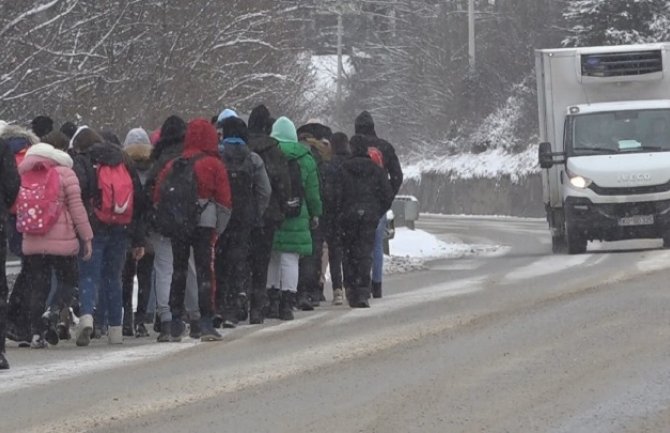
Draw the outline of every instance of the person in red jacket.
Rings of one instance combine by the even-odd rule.
[[[197,183],[198,200],[202,207],[198,226],[188,238],[171,237],[173,256],[173,275],[170,294],[170,306],[172,315],[171,330],[172,341],[179,341],[184,331],[185,326],[182,320],[190,249],[193,248],[196,268],[201,319],[201,341],[219,341],[223,338],[214,328],[212,322],[214,311],[215,287],[213,271],[214,248],[219,235],[224,231],[230,218],[232,206],[232,196],[226,168],[219,156],[217,131],[207,119],[195,119],[188,124],[182,157],[187,158],[198,157],[193,166],[193,170]],[[159,204],[161,187],[172,169],[174,160],[167,164],[158,177],[157,186],[154,190],[153,201],[155,205]]]

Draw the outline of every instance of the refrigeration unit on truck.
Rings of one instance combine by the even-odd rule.
[[[596,240],[609,241],[639,238],[662,238],[666,247],[670,247],[670,43],[640,45],[538,50],[536,54],[539,117],[541,141],[539,155],[547,217],[551,231],[553,252],[581,253],[586,251],[588,241]]]

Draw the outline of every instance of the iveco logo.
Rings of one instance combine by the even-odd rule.
[[[642,173],[638,173],[636,174],[622,174],[618,175],[617,180],[620,183],[629,183],[644,182],[651,181],[652,177],[650,174]]]

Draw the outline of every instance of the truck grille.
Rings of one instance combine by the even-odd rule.
[[[649,186],[627,187],[612,187],[614,188],[601,187],[593,183],[588,187],[597,194],[603,196],[635,195],[657,193],[661,193],[670,191],[670,182],[659,185]]]
[[[663,71],[663,58],[661,50],[650,50],[646,51],[614,53],[590,54],[585,54],[581,56],[581,64],[582,76],[591,77],[610,77],[633,76],[655,73]]]

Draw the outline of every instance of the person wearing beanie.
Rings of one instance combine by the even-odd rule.
[[[219,115],[217,119],[217,127],[221,128],[224,120],[230,117],[235,117],[235,118],[239,117],[236,111],[235,111],[231,109],[224,109]]]
[[[5,370],[10,368],[9,363],[5,356],[5,339],[7,323],[8,307],[7,303],[9,290],[6,275],[7,237],[6,226],[9,210],[15,201],[20,187],[20,178],[17,169],[15,159],[13,153],[4,139],[0,138],[0,171],[3,175],[0,179],[0,370]]]
[[[342,191],[343,167],[344,162],[351,157],[349,145],[349,140],[346,134],[339,132],[332,135],[331,140],[332,158],[323,164],[321,170],[323,213],[321,224],[327,247],[327,258],[325,262],[329,264],[333,293],[333,305],[342,305],[344,298],[342,267],[343,254],[342,243],[342,224],[341,219],[343,195]]]
[[[318,226],[318,220],[322,213],[322,206],[317,165],[308,148],[298,142],[297,132],[295,126],[291,120],[285,117],[280,117],[273,125],[271,137],[278,141],[280,148],[291,164],[296,164],[300,171],[301,185],[297,187],[290,185],[293,191],[304,191],[303,197],[299,198],[301,202],[301,208],[298,216],[285,219],[278,231],[274,234],[273,250],[268,270],[268,295],[272,303],[275,291],[280,291],[280,298],[279,315],[281,320],[293,320],[293,311],[298,285],[300,256],[309,256],[314,252],[310,228]]]
[[[351,308],[368,308],[371,286],[370,280],[375,234],[380,218],[391,208],[394,195],[386,171],[374,162],[368,153],[371,137],[359,135],[355,135],[350,142],[352,156],[342,162],[342,200],[340,213],[342,233],[344,285],[348,302]]]
[[[61,305],[69,306],[77,279],[77,260],[81,244],[83,248],[81,258],[85,262],[91,259],[93,251],[92,243],[93,233],[86,210],[82,202],[78,179],[72,169],[73,161],[68,154],[46,143],[39,143],[29,148],[25,160],[17,167],[22,177],[33,175],[38,171],[53,170],[59,178],[57,194],[54,198],[63,206],[57,211],[53,225],[45,232],[32,232],[26,229],[24,233],[22,247],[30,290],[30,325],[32,338],[31,348],[38,349],[47,347],[47,343],[54,345],[58,344],[59,339],[56,327],[60,314]],[[31,211],[29,202],[21,193],[17,201],[18,223],[23,227],[29,227]],[[46,313],[44,308],[51,286],[52,274],[56,275],[58,291]],[[46,316],[48,324],[43,323]]]
[[[158,175],[152,198],[156,214],[156,220],[170,221],[170,215],[160,215],[162,207],[161,194],[176,161],[193,160],[192,164],[198,203],[202,208],[197,225],[191,233],[169,233],[172,247],[173,263],[173,273],[170,294],[171,322],[161,321],[161,336],[169,331],[171,341],[180,341],[185,328],[182,320],[187,279],[189,255],[192,247],[197,272],[198,298],[201,318],[200,323],[201,341],[221,341],[222,337],[213,326],[215,286],[212,269],[212,257],[214,256],[216,239],[225,231],[230,219],[232,204],[231,190],[227,170],[218,153],[218,137],[215,129],[207,119],[201,118],[188,122],[181,159],[169,161]]]
[[[78,346],[86,346],[90,344],[91,335],[96,336],[108,326],[108,343],[120,345],[123,341],[122,331],[123,311],[121,278],[127,250],[131,248],[135,259],[139,260],[144,256],[145,238],[145,202],[141,182],[137,171],[130,160],[117,145],[107,142],[93,130],[85,126],[79,128],[72,140],[72,151],[76,155],[75,168],[78,160],[84,177],[80,179],[81,184],[89,185],[91,195],[85,201],[95,236],[93,242],[93,260],[80,262],[80,324],[76,341]],[[123,220],[105,217],[103,189],[99,186],[111,181],[123,182],[120,187],[126,189],[130,194],[122,209]],[[103,178],[103,173],[116,176],[115,178]],[[96,315],[94,323],[93,315],[94,311]]]
[[[148,337],[149,335],[144,324],[150,293],[154,262],[154,255],[151,243],[147,242],[144,256],[137,261],[130,250],[128,251],[122,275],[123,303],[123,336]],[[123,143],[123,151],[131,160],[144,188],[151,165],[151,153],[153,149],[149,136],[143,128],[134,128],[129,131]],[[138,281],[137,310],[133,316],[133,295],[134,283],[136,276]]]
[[[264,214],[268,206],[271,194],[271,185],[263,161],[260,156],[250,150],[247,144],[248,140],[247,126],[243,120],[235,116],[228,116],[221,123],[223,139],[219,146],[220,154],[227,168],[233,201],[233,208],[230,222],[218,241],[216,257],[217,304],[221,309],[223,325],[229,328],[235,327],[239,321],[244,320],[249,316],[251,324],[263,323],[263,308],[265,304],[265,297],[263,293],[246,293],[250,272],[250,245],[251,231],[260,225]]]
[[[263,161],[271,186],[271,193],[269,205],[259,221],[258,225],[251,233],[250,263],[251,269],[251,300],[250,323],[262,323],[264,308],[259,312],[255,311],[256,302],[263,305],[267,304],[269,293],[274,297],[269,300],[273,308],[269,308],[272,318],[279,318],[278,314],[271,313],[279,311],[279,290],[267,292],[266,287],[268,276],[268,271],[275,233],[280,227],[284,219],[284,209],[289,200],[290,190],[290,179],[287,159],[279,147],[278,141],[268,135],[272,132],[273,122],[269,111],[265,105],[259,105],[253,109],[250,115],[248,128],[249,138],[248,146],[254,152],[260,156]]]
[[[403,182],[403,175],[400,163],[394,148],[389,142],[378,137],[375,128],[374,120],[371,114],[364,110],[355,120],[355,133],[370,138],[366,141],[370,147],[377,150],[381,153],[383,161],[383,167],[386,171],[392,188],[394,197],[397,195]],[[372,271],[372,294],[374,298],[382,298],[382,289],[384,254],[384,237],[386,232],[387,220],[386,213],[381,218],[378,225],[375,238],[374,257]]]
[[[53,121],[50,117],[46,116],[38,116],[32,120],[31,125],[32,130],[37,136],[41,138],[45,136],[53,130]]]

